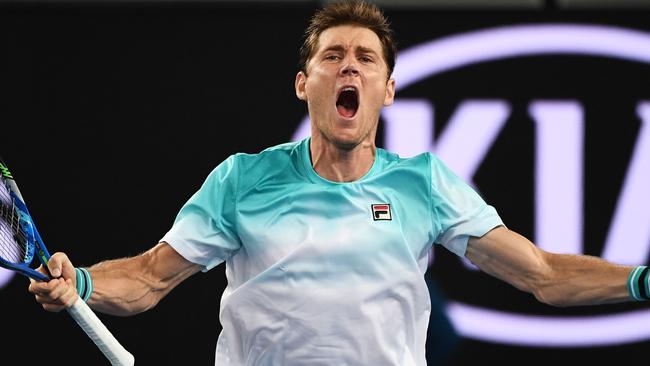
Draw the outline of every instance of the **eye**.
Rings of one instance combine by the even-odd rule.
[[[325,60],[334,61],[338,60],[339,59],[341,58],[337,55],[335,54],[325,55]]]
[[[373,61],[372,57],[366,56],[360,56],[358,60],[364,63],[372,63],[374,60]]]

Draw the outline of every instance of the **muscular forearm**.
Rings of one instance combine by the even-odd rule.
[[[596,257],[581,255],[559,254],[545,252],[524,237],[503,227],[498,227],[479,238],[473,237],[469,239],[466,255],[469,259],[484,271],[511,284],[519,289],[534,294],[538,300],[551,305],[562,306],[588,305],[621,302],[631,300],[627,287],[627,278],[633,267],[613,264]]]
[[[101,312],[123,316],[135,314],[145,311],[153,307],[178,284],[183,280],[199,270],[198,266],[186,261],[166,244],[161,244],[144,253],[135,257],[106,261],[92,266],[88,268],[93,280],[94,291],[88,302],[91,307]]]
[[[626,282],[630,272],[634,267],[613,264],[597,257],[561,254],[543,253],[547,267],[545,273],[533,287],[534,293],[539,300],[553,305],[560,306],[588,305],[621,302],[631,300],[627,289]]]
[[[136,271],[137,268],[143,268],[140,262],[144,261],[141,255],[137,257],[113,260],[100,263],[88,268],[93,282],[94,290],[88,302],[92,308],[105,313],[124,316],[138,313],[154,307],[163,296],[164,287],[147,278],[147,276]]]

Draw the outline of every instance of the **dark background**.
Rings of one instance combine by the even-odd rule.
[[[295,97],[293,85],[302,32],[318,4],[306,3],[0,3],[0,153],[9,164],[50,251],[66,251],[76,265],[89,265],[101,260],[135,255],[150,248],[169,229],[177,212],[216,164],[237,151],[255,153],[269,146],[288,141],[306,112],[306,106]],[[426,98],[436,105],[436,121],[446,121],[461,101],[468,98],[497,98],[510,100],[514,112],[474,179],[487,201],[494,205],[510,228],[533,238],[533,177],[534,129],[526,110],[531,99],[577,99],[584,104],[587,130],[585,152],[585,252],[599,256],[639,127],[634,107],[641,100],[650,100],[650,65],[596,58],[547,56],[486,63],[444,73],[415,84],[399,92],[397,98]],[[219,328],[219,298],[226,284],[223,265],[182,283],[153,310],[128,318],[99,315],[123,345],[135,355],[138,365],[172,364],[212,365]],[[551,7],[543,10],[514,10],[386,9],[397,35],[399,50],[447,35],[498,25],[553,22],[600,23],[650,31],[650,10],[561,10]],[[4,355],[13,354],[30,365],[45,362],[29,339],[45,344],[56,365],[107,364],[102,355],[65,314],[43,312],[26,291],[27,279],[16,277],[0,291]],[[648,304],[628,304],[560,309],[537,303],[533,297],[482,274],[465,270],[452,254],[436,248],[434,265],[428,274],[446,297],[494,309],[526,313],[562,315],[601,314],[643,308]],[[603,359],[642,362],[648,359],[650,342],[604,347],[562,348],[531,348],[462,339],[449,364],[456,365],[499,362],[502,366],[531,362],[565,364],[572,362],[601,364]]]

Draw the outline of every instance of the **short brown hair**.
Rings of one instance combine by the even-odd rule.
[[[350,1],[340,1],[331,3],[316,12],[310,21],[309,25],[304,34],[303,44],[300,49],[299,56],[299,69],[306,74],[307,64],[316,49],[318,45],[318,38],[322,32],[329,28],[342,25],[354,25],[370,29],[377,35],[382,45],[384,60],[388,67],[388,78],[392,73],[394,68],[396,55],[396,46],[392,30],[387,19],[382,12],[376,5],[365,2],[361,0],[354,0]]]

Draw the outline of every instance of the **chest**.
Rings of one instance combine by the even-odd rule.
[[[418,261],[425,255],[432,242],[430,206],[425,190],[419,190],[412,187],[398,187],[379,182],[372,184],[347,184],[327,186],[297,182],[266,182],[240,198],[237,210],[237,227],[242,246],[250,258],[255,258],[260,266],[267,267],[289,258],[301,258],[311,261],[333,261],[339,266],[348,263],[352,266],[358,266],[360,262],[371,260],[375,263],[385,260],[390,261],[401,260],[412,263]]]

